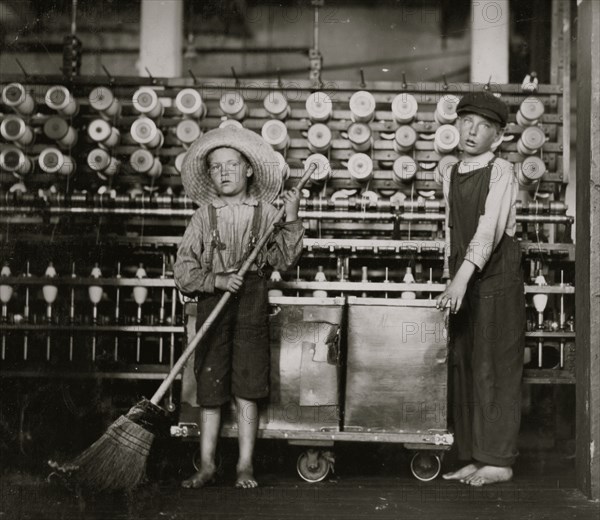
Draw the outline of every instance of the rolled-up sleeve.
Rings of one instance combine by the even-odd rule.
[[[465,259],[473,263],[480,271],[485,266],[495,248],[499,243],[505,231],[513,202],[513,193],[516,181],[511,164],[506,161],[496,161],[493,166],[488,193],[485,204],[484,213],[480,216],[476,230],[465,255]]]
[[[302,253],[303,245],[304,228],[300,219],[289,222],[284,222],[276,225],[276,231],[268,248],[267,253],[267,263],[275,269],[282,271],[288,270],[298,262]]]
[[[194,214],[184,234],[177,253],[177,257],[174,266],[174,279],[176,287],[184,294],[189,295],[200,292],[213,293],[215,289],[215,276],[210,267],[202,264],[202,254],[204,249],[204,245],[202,227],[202,218],[201,209],[198,209]]]

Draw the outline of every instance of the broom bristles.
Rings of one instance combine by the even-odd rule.
[[[98,492],[122,490],[129,491],[138,485],[144,478],[147,457],[155,434],[125,416],[120,416],[98,440],[71,462],[66,464],[60,464],[54,461],[49,461],[49,465],[55,470],[51,475],[58,477],[63,484],[70,488],[76,485],[94,492]]]
[[[75,480],[84,487],[97,491],[121,490],[130,490],[139,484],[145,476],[146,461],[155,435],[129,419],[125,416],[121,416],[111,425],[104,435],[76,458],[72,463],[76,468],[74,475]]]
[[[129,410],[126,416],[120,416],[98,440],[71,462],[67,464],[59,464],[53,461],[49,461],[50,466],[56,470],[55,474],[66,480],[96,492],[120,490],[130,490],[138,485],[144,478],[146,462],[155,434],[160,432],[167,414],[163,409],[149,401],[144,399]]]

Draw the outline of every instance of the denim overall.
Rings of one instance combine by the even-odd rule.
[[[469,283],[461,309],[450,318],[451,378],[452,416],[459,458],[466,460],[474,459],[483,463],[498,466],[511,466],[517,455],[517,442],[521,413],[521,384],[526,323],[523,278],[520,264],[521,250],[516,238],[504,234],[482,270],[474,273]],[[493,159],[487,166],[467,173],[458,173],[458,162],[451,172],[449,196],[449,225],[451,229],[450,273],[453,279],[464,260],[470,242],[476,231],[480,216],[484,213],[493,167]]]

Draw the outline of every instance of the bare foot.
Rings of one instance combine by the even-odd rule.
[[[182,481],[181,486],[184,488],[191,488],[196,489],[201,488],[210,483],[214,482],[214,479],[216,470],[214,466],[210,467],[204,467],[199,471],[194,474],[189,478]]]
[[[444,474],[441,478],[448,480],[457,480],[464,481],[468,477],[476,472],[481,466],[480,464],[476,463],[471,463],[454,472]]]
[[[490,484],[510,481],[513,475],[512,467],[505,467],[489,465],[485,465],[481,467],[474,473],[465,480],[465,483],[477,487]]]
[[[249,467],[237,467],[237,478],[235,484],[235,488],[255,488],[259,486],[253,474],[253,469],[250,465]]]

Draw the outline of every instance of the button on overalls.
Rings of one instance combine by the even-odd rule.
[[[520,247],[517,239],[505,233],[482,270],[475,272],[470,281],[460,311],[450,317],[450,346],[452,354],[451,388],[453,420],[459,458],[467,460],[474,459],[483,463],[499,466],[511,466],[517,455],[517,442],[521,413],[521,385],[526,318]],[[453,279],[464,260],[470,242],[476,231],[480,216],[484,214],[493,166],[493,159],[487,166],[467,173],[458,173],[458,163],[453,168],[450,179],[449,200],[449,225],[451,229],[450,273]]]

